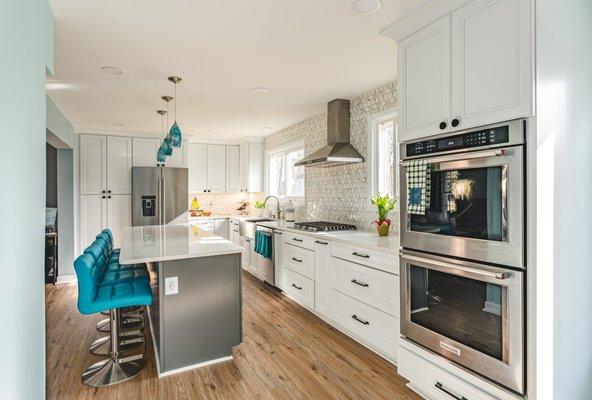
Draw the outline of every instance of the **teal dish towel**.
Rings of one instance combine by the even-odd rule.
[[[271,259],[272,255],[272,236],[262,231],[256,231],[255,240],[255,244],[254,249],[257,254],[259,254],[265,258]]]

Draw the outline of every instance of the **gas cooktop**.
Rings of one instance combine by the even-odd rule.
[[[295,223],[295,228],[310,231],[331,231],[352,230],[356,230],[355,225],[346,224],[330,222],[322,221],[316,221],[312,222],[301,222]]]

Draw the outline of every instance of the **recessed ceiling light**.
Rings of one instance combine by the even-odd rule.
[[[113,123],[113,126],[120,127],[125,127],[126,125],[122,123]]]
[[[273,131],[273,128],[271,127],[264,127],[261,129],[265,132],[269,132]]]
[[[351,8],[358,13],[367,14],[377,11],[381,6],[381,0],[354,0],[351,5]]]
[[[117,67],[113,66],[102,66],[100,67],[101,71],[102,71],[109,74],[119,75],[123,73],[123,71]]]
[[[264,87],[256,87],[249,90],[253,93],[261,94],[265,94],[269,93],[269,89]]]

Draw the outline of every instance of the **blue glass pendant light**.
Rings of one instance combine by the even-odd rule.
[[[157,162],[161,163],[165,163],[166,157],[172,155],[172,149],[170,145],[168,143],[165,147],[165,141],[163,141],[157,152]],[[161,132],[164,133],[164,115],[168,114],[168,112],[164,110],[157,110],[157,112],[161,117]]]
[[[173,147],[180,148],[182,144],[182,133],[180,128],[177,122],[176,115],[176,111],[177,95],[176,90],[178,83],[183,79],[176,76],[172,76],[167,79],[174,84],[175,111],[174,112],[174,123],[171,127],[169,131],[168,138],[170,138],[170,143]]]

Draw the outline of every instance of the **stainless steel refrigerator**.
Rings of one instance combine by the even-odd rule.
[[[132,226],[139,226],[173,224],[186,223],[188,208],[188,170],[184,168],[156,167],[133,167],[132,172]]]

